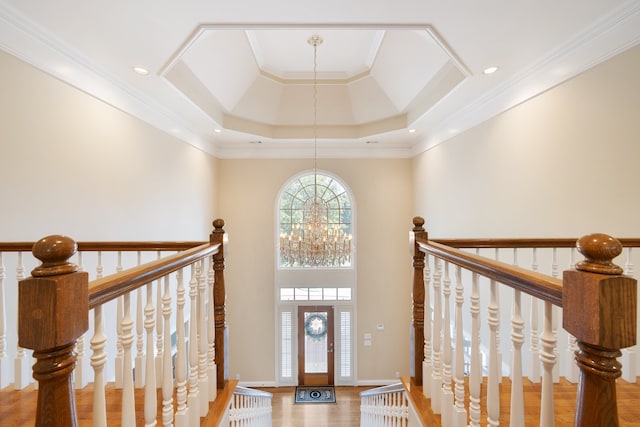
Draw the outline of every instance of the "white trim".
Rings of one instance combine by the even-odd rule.
[[[396,379],[392,379],[366,380],[358,381],[356,382],[357,386],[384,386],[389,385],[396,384],[400,381],[397,377]]]
[[[437,124],[431,129],[428,137],[414,147],[411,158],[446,141],[456,135],[494,117],[566,81],[640,43],[640,1],[630,0],[603,17],[588,28],[544,55],[500,85],[487,92]],[[455,135],[449,131],[457,128]],[[612,45],[619,46],[612,50]],[[562,73],[557,72],[562,67]]]
[[[245,381],[240,381],[242,382],[238,382],[238,386],[245,387],[271,387],[275,388],[279,387],[279,386],[276,381]]]

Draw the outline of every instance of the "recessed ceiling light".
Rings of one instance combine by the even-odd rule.
[[[366,144],[376,144],[380,142],[376,140],[375,140],[368,140],[367,139]]]
[[[491,66],[489,67],[488,67],[483,70],[483,74],[488,75],[495,73],[498,69],[498,67],[496,66]]]
[[[250,144],[262,144],[262,141],[260,140],[252,140],[254,141],[249,141]]]
[[[221,133],[222,131],[221,129],[217,128],[213,130],[215,131],[213,132],[217,133]]]
[[[411,133],[415,133],[416,131],[416,129],[409,129],[409,131],[407,132]]]
[[[132,67],[132,68],[134,72],[140,75],[147,75],[149,74],[149,70],[146,68],[138,66],[137,66]]]

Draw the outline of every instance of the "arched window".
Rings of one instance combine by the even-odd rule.
[[[320,172],[313,172],[293,179],[282,192],[279,205],[279,266],[286,268],[323,267],[338,268],[351,267],[353,250],[352,237],[352,205],[350,196],[342,184],[327,174]]]

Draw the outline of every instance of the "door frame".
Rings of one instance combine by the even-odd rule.
[[[297,334],[298,348],[297,354],[298,368],[298,385],[335,385],[335,348],[334,321],[335,309],[333,305],[298,305],[297,310],[298,330]],[[309,312],[327,312],[327,373],[305,373],[305,328],[304,313]]]

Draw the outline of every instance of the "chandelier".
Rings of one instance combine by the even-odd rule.
[[[312,35],[307,41],[314,49],[313,86],[313,103],[314,119],[313,123],[314,141],[314,172],[313,193],[304,202],[302,212],[302,221],[292,226],[290,233],[281,233],[280,238],[280,259],[282,265],[294,267],[338,267],[351,265],[351,245],[352,235],[344,232],[339,218],[330,221],[330,212],[329,205],[318,191],[317,156],[317,47],[324,41],[320,35]]]

